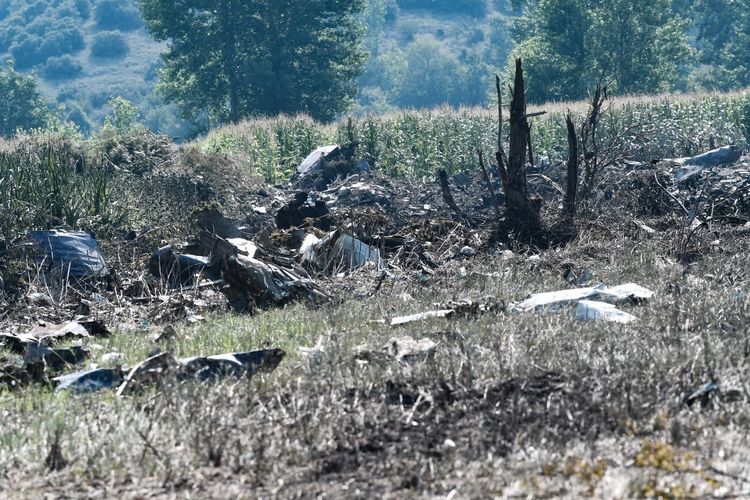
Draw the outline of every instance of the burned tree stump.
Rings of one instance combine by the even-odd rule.
[[[514,232],[523,239],[538,240],[544,233],[539,213],[534,209],[529,197],[525,168],[528,140],[530,136],[530,128],[526,109],[525,86],[521,59],[517,59],[514,84],[511,89],[512,97],[510,108],[510,133],[507,166],[503,163],[504,155],[501,148],[497,153],[497,157],[505,192],[506,206],[506,222],[509,230]]]

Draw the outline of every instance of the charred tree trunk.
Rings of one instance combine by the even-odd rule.
[[[458,206],[450,190],[450,186],[447,174],[444,169],[438,169],[438,177],[444,201],[453,211],[456,215],[470,227],[474,227],[474,225],[471,221],[461,210]]]
[[[566,117],[566,122],[568,139],[569,155],[567,166],[567,180],[566,191],[564,201],[564,212],[565,216],[571,219],[575,216],[577,191],[578,187],[578,146],[575,126],[572,120],[570,113]]]
[[[515,75],[510,108],[510,133],[507,166],[503,166],[501,160],[502,152],[498,150],[498,161],[500,168],[506,200],[506,217],[509,228],[523,238],[535,239],[542,234],[542,227],[539,215],[533,208],[529,198],[525,168],[527,149],[527,143],[530,133],[528,118],[526,110],[525,88],[522,64],[521,60],[517,58]]]

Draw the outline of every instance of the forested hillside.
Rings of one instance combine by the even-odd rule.
[[[153,41],[146,31],[136,2],[125,0],[0,0],[0,60],[13,59],[16,70],[34,73],[39,80],[42,92],[51,103],[62,108],[63,117],[74,122],[85,132],[100,124],[105,114],[109,112],[107,104],[112,97],[121,96],[137,104],[147,124],[154,129],[177,135],[184,131],[173,110],[165,107],[154,91],[155,78],[163,45]]]
[[[357,97],[338,106],[329,101],[329,112],[316,115],[325,120],[341,115],[339,108],[362,114],[410,108],[487,105],[494,93],[491,77],[506,70],[510,56],[522,56],[526,62],[532,102],[583,98],[597,82],[607,83],[611,93],[638,94],[671,91],[734,89],[750,85],[750,0],[615,0],[604,2],[589,0],[363,0],[358,18],[362,23],[362,50],[367,59],[352,95]],[[12,61],[16,70],[36,76],[44,96],[59,110],[61,117],[77,124],[84,133],[99,126],[110,109],[107,102],[118,95],[136,104],[148,128],[184,138],[225,119],[208,120],[163,103],[167,93],[156,90],[162,61],[159,55],[167,48],[169,37],[160,42],[146,29],[139,0],[0,0],[0,61]],[[308,112],[306,107],[288,103],[267,109],[248,103],[242,117],[280,112]],[[320,99],[320,92],[311,91],[310,102]],[[289,94],[286,99],[298,101],[309,98]],[[292,46],[294,42],[280,38],[279,46]],[[163,89],[175,89],[168,81]]]

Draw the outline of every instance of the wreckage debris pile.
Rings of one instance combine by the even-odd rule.
[[[58,388],[83,392],[110,387],[124,395],[145,384],[158,384],[171,377],[177,380],[207,380],[222,376],[238,376],[276,367],[285,353],[274,350],[179,359],[161,352],[133,368],[93,368],[76,373],[58,374],[84,363],[90,354],[84,346],[56,347],[61,338],[78,340],[109,334],[105,325],[92,319],[105,309],[111,317],[126,309],[128,317],[120,329],[141,323],[156,325],[178,321],[200,322],[202,311],[216,310],[250,313],[299,301],[314,307],[337,302],[336,285],[350,276],[377,290],[387,277],[412,274],[422,283],[448,261],[473,259],[488,249],[504,256],[503,251],[489,245],[497,222],[495,202],[480,171],[460,171],[438,183],[418,183],[378,176],[369,163],[356,158],[356,147],[329,146],[318,148],[305,159],[287,185],[256,188],[241,218],[226,217],[218,206],[206,206],[192,213],[193,239],[182,244],[155,244],[136,270],[108,264],[95,238],[87,233],[58,230],[28,232],[28,240],[41,284],[24,292],[17,317],[48,319],[49,324],[24,333],[0,333],[0,345],[24,358],[23,367],[15,364],[0,369],[0,386],[12,388],[35,382],[55,383]],[[686,210],[700,218],[706,213],[750,217],[750,159],[736,147],[724,147],[695,157],[661,160],[652,164],[626,161],[608,171],[598,196],[610,199],[636,179],[663,198],[665,210]],[[515,304],[467,302],[437,305],[434,310],[382,320],[390,328],[426,320],[448,320],[453,317],[522,313],[572,306],[578,319],[630,323],[638,320],[619,306],[643,303],[654,294],[633,283],[609,288],[603,285],[537,294]],[[530,191],[552,206],[561,203],[565,165],[543,158],[538,165],[528,165]],[[76,303],[63,308],[63,290],[49,294],[50,283],[69,280],[81,289]],[[407,351],[434,351],[434,346],[401,340],[392,345],[396,358],[409,357]],[[503,202],[502,188],[497,175],[490,175],[498,201]],[[638,218],[634,224],[650,234],[657,231]],[[445,201],[446,187],[459,211]],[[14,317],[9,314],[5,323],[12,324]]]

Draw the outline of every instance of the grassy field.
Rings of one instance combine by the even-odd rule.
[[[535,497],[591,495],[606,498],[748,495],[750,475],[746,467],[748,325],[750,309],[746,271],[748,231],[722,232],[720,240],[688,274],[677,262],[678,232],[647,239],[608,235],[592,229],[566,249],[504,260],[491,258],[441,269],[430,286],[419,286],[417,278],[387,283],[371,301],[350,300],[339,308],[312,310],[299,306],[251,317],[213,317],[197,327],[180,326],[173,350],[179,356],[281,346],[289,353],[279,369],[269,375],[213,386],[182,384],[123,399],[107,393],[84,397],[35,391],[0,395],[4,424],[0,434],[0,461],[4,496],[31,498],[62,490],[71,496],[141,497],[145,496],[330,497]],[[568,287],[560,271],[568,261],[608,285],[634,281],[657,292],[652,302],[627,309],[639,319],[630,326],[577,322],[569,309],[554,313],[488,314],[472,318],[428,321],[394,329],[371,321],[434,308],[433,303],[457,298],[520,300],[528,293]],[[434,357],[405,362],[383,361],[364,364],[354,359],[362,345],[378,351],[400,336],[432,339],[438,346]],[[133,364],[157,347],[148,335],[120,332],[96,348],[95,364],[103,353],[117,351]],[[721,390],[704,409],[699,402],[688,409],[681,400],[710,379],[719,381]],[[319,359],[313,362],[298,353],[298,347],[313,347],[321,336],[326,339]],[[57,439],[65,467],[55,472],[45,462]]]
[[[378,289],[379,273],[363,269],[339,280],[320,277],[325,286],[337,284],[343,304],[312,309],[299,304],[250,316],[215,313],[196,325],[176,322],[177,338],[166,345],[153,339],[164,325],[154,321],[140,329],[127,322],[129,299],[110,292],[110,314],[100,317],[115,331],[112,337],[87,341],[93,366],[133,365],[159,348],[184,356],[278,347],[288,354],[275,372],[216,384],[175,383],[120,398],[108,391],[83,396],[37,388],[0,393],[0,494],[6,498],[71,497],[208,497],[459,498],[514,497],[623,498],[746,497],[750,495],[747,449],[750,393],[746,384],[750,346],[749,227],[712,221],[694,230],[679,208],[644,219],[658,231],[651,235],[635,226],[631,209],[604,203],[597,214],[577,221],[578,237],[566,246],[538,252],[516,248],[511,257],[500,246],[481,248],[476,257],[447,260],[429,280],[420,270],[397,269]],[[182,148],[149,134],[101,135],[87,141],[36,134],[0,144],[1,270],[8,288],[15,270],[6,267],[29,227],[61,226],[95,231],[117,265],[143,275],[145,258],[162,244],[179,242],[188,235],[190,211],[219,201],[228,213],[242,214],[250,205],[245,195],[273,189],[263,181],[285,181],[298,160],[319,144],[354,140],[380,173],[408,179],[415,191],[427,189],[437,168],[473,169],[474,146],[492,147],[496,131],[491,112],[482,110],[407,113],[321,126],[304,118],[258,121],[227,127]],[[624,100],[615,103],[606,131],[614,135],[639,123],[627,146],[633,159],[679,156],[730,143],[747,145],[749,107],[746,94]],[[466,299],[510,305],[533,293],[572,287],[571,273],[610,285],[635,282],[656,292],[653,300],[625,308],[638,319],[629,325],[577,321],[572,311],[513,313],[506,310],[389,328],[376,320],[434,309],[448,301]],[[570,108],[581,114],[581,103],[548,107],[551,113],[537,120],[533,130],[538,152],[562,159],[561,113]],[[433,356],[399,361],[390,355],[394,338],[432,339],[438,346]],[[719,389],[688,407],[685,399],[711,380]],[[31,306],[19,320],[25,328],[44,318]],[[148,236],[129,247],[121,238],[131,230]],[[317,357],[299,350],[321,345]]]

